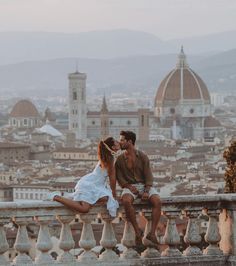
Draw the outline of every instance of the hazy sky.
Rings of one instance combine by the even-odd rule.
[[[155,34],[162,39],[177,38],[189,36],[202,35],[216,32],[234,30],[236,29],[236,0],[0,0],[0,31],[39,31],[62,32],[81,32],[95,30],[105,30],[121,28],[150,32]]]

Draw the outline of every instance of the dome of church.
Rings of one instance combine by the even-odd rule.
[[[14,106],[10,114],[10,117],[26,117],[24,118],[31,117],[39,117],[39,115],[38,111],[33,103],[32,103],[28,100],[19,100]]]
[[[188,65],[186,61],[186,57],[182,47],[179,55],[177,64],[175,69],[172,70],[161,82],[156,94],[155,101],[155,107],[162,105],[171,101],[173,105],[174,101],[177,104],[182,101],[187,102],[185,101],[192,100],[199,100],[206,104],[210,102],[210,96],[207,87],[203,81]]]

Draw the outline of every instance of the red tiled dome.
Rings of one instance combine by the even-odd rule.
[[[155,101],[155,106],[162,104],[166,101],[173,101],[177,102],[181,100],[201,100],[206,103],[210,103],[210,96],[207,88],[205,84],[201,78],[192,70],[187,66],[185,55],[182,49],[179,56],[179,60],[176,68],[169,73],[163,80],[160,84],[156,94]]]
[[[39,115],[38,111],[34,105],[28,100],[21,100],[15,104],[10,114],[10,117],[39,117]]]

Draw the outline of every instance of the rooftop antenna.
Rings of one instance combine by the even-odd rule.
[[[75,64],[76,69],[75,73],[78,73],[78,59],[76,59],[76,66]]]

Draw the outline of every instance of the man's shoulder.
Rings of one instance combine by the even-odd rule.
[[[136,149],[137,156],[138,155],[143,157],[147,157],[147,155],[144,151]]]

